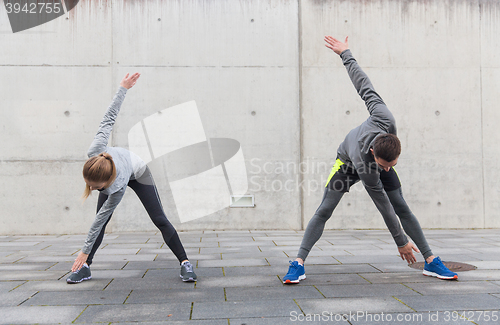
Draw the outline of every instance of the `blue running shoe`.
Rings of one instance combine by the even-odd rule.
[[[451,271],[444,265],[439,257],[435,257],[433,261],[430,263],[425,262],[425,266],[423,271],[423,275],[436,277],[440,279],[451,280],[458,279],[458,274]]]
[[[306,279],[305,270],[304,266],[303,265],[299,265],[297,261],[292,261],[294,262],[289,261],[290,264],[288,272],[283,279],[283,283],[286,284],[294,284],[299,283],[300,280]]]

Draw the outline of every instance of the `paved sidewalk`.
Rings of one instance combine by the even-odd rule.
[[[417,324],[500,324],[500,230],[425,230],[432,250],[445,261],[465,262],[477,266],[477,270],[459,273],[459,281],[445,281],[423,276],[420,271],[410,268],[397,255],[397,249],[388,231],[326,231],[309,256],[306,266],[307,279],[295,286],[284,286],[281,280],[288,268],[288,261],[293,260],[304,232],[288,231],[225,231],[181,232],[180,236],[199,278],[197,283],[183,283],[179,277],[179,265],[158,233],[113,233],[106,236],[92,266],[92,280],[74,285],[64,283],[72,262],[83,243],[85,236],[0,236],[0,324],[64,323],[120,323],[217,325],[252,324]],[[464,312],[468,319],[459,319]]]

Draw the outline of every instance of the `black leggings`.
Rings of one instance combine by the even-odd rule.
[[[128,185],[136,193],[156,227],[160,230],[165,242],[180,262],[187,260],[187,256],[179,237],[174,227],[168,220],[163,210],[161,202],[149,168],[147,167],[143,175],[138,180],[130,180]],[[97,238],[87,259],[87,263],[90,267],[95,253],[103,240],[106,226],[111,218],[111,214]],[[97,212],[101,209],[108,196],[100,192],[98,197]]]

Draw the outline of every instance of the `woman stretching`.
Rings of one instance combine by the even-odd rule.
[[[89,232],[83,248],[77,257],[72,267],[73,272],[67,279],[67,283],[78,283],[91,278],[90,266],[96,251],[103,240],[105,228],[111,217],[114,210],[121,200],[128,185],[137,194],[153,222],[161,232],[165,242],[175,255],[181,264],[180,276],[183,281],[194,282],[197,278],[176,231],[165,215],[150,170],[142,160],[135,154],[123,148],[107,146],[109,137],[127,90],[134,86],[141,74],[136,73],[131,76],[127,74],[121,82],[120,87],[105,115],[88,152],[89,159],[85,163],[83,170],[83,176],[86,183],[86,187],[83,197],[87,198],[94,189],[99,191],[96,217]]]

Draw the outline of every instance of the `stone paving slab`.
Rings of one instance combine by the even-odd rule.
[[[191,254],[187,256],[189,257],[188,258],[193,265],[195,261],[207,260],[211,261],[216,260],[220,260],[221,258],[220,254]],[[157,261],[173,261],[178,262],[177,257],[169,250],[164,250],[156,252],[157,256],[154,260]],[[143,255],[140,253],[137,256]]]
[[[133,244],[116,244],[112,243],[114,244],[108,244],[101,248],[102,249],[142,249],[157,249],[161,248],[162,244],[158,243],[153,243]],[[82,244],[77,248],[81,249],[82,247],[81,248]]]
[[[271,247],[278,246],[272,241],[261,241],[257,242],[253,241],[244,242],[234,241],[230,241],[226,242],[219,242],[217,243],[218,247],[253,247],[257,246],[260,247],[271,246]]]
[[[496,253],[478,253],[471,255],[461,255],[463,256],[469,261],[495,261],[500,260],[500,252]],[[451,256],[450,259],[452,258]]]
[[[116,261],[142,261],[152,261],[156,259],[158,255],[157,254],[153,254],[131,255],[108,255],[96,254],[94,258],[93,263],[103,262]]]
[[[168,247],[168,246],[163,245],[163,247],[151,248],[138,248],[141,250],[136,254],[158,254],[173,255],[172,251]],[[201,254],[199,248],[185,248],[185,252],[189,255],[196,254]],[[203,253],[203,254],[208,255],[208,254]]]
[[[216,248],[220,247],[218,242],[188,242],[184,243],[183,241],[183,246],[186,248]]]
[[[460,281],[466,281],[487,280],[500,280],[500,270],[473,270],[475,271],[462,272],[458,273]]]
[[[116,322],[162,321],[186,321],[190,319],[191,303],[170,303],[168,304],[129,304],[113,306],[113,305],[106,306],[102,305],[96,306],[88,306],[83,313],[78,317],[74,323]]]
[[[230,324],[234,324],[241,325],[239,324],[256,325],[278,325],[301,324],[330,324],[347,325],[351,325],[343,317],[339,317],[339,319],[337,322],[334,317],[332,322],[329,317],[323,319],[318,315],[314,321],[314,316],[310,316],[308,319],[305,315],[297,314],[292,314],[291,316],[285,317],[265,317],[243,318],[230,318]]]
[[[90,291],[80,291],[76,294],[72,291],[61,292],[53,291],[44,291],[37,294],[24,303],[24,305],[33,306],[72,306],[82,305],[86,306],[90,304],[105,305],[113,304],[115,305],[124,303],[131,291],[129,290],[101,291],[94,290]]]
[[[262,259],[270,257],[288,258],[288,256],[282,251],[270,251],[272,252],[261,253],[263,252],[247,253],[221,253],[222,260],[233,259],[251,259],[260,258]]]
[[[105,239],[107,239],[106,243],[112,242],[114,244],[128,243],[126,244],[135,243],[142,243],[146,244],[149,241],[154,237],[162,238],[160,236],[156,236],[153,234],[147,235],[149,234],[139,235],[127,234],[125,235],[121,234],[112,239],[109,237]]]
[[[345,250],[341,250],[335,249],[337,250],[331,249],[327,249],[325,250],[319,250],[311,251],[308,256],[308,260],[312,257],[333,256],[351,256],[353,255]],[[286,255],[295,257],[297,252],[297,248],[293,250],[285,250],[284,252]]]
[[[7,271],[43,271],[53,266],[55,264],[53,263],[18,263],[14,264],[10,263],[11,264],[0,264],[0,272]]]
[[[482,270],[499,270],[500,268],[500,261],[498,260],[494,261],[467,261],[468,264],[471,264],[477,267],[477,269]]]
[[[403,313],[383,313],[385,314],[361,313],[358,315],[352,315],[352,317],[347,318],[352,325],[390,325],[399,324],[422,325],[472,325],[473,323],[467,320],[460,320],[458,319],[454,320],[453,315],[453,311],[445,311],[447,312],[439,311],[441,312]]]
[[[296,301],[304,313],[309,314],[320,314],[326,311],[329,313],[340,314],[352,312],[356,313],[359,311],[374,313],[389,312],[411,312],[411,309],[392,297],[362,297],[360,298],[337,298],[315,299],[296,299]]]
[[[0,307],[0,324],[51,324],[58,323],[69,324],[86,308],[83,306],[42,306],[44,307],[36,306],[19,306],[17,307]]]
[[[0,274],[0,281],[7,280],[56,280],[64,276],[68,272],[62,271],[2,271]]]
[[[55,292],[68,291],[74,292],[90,290],[101,291],[105,289],[109,285],[112,280],[108,279],[93,279],[90,281],[85,281],[81,283],[75,285],[66,283],[65,278],[58,281],[57,280],[43,281],[28,281],[21,285],[16,288],[15,291],[36,291],[34,292],[42,291],[51,291]]]
[[[13,263],[24,258],[26,256],[20,256],[14,253],[13,254],[9,254],[9,255],[4,257],[0,257],[0,263]],[[47,262],[49,262],[48,260]]]
[[[330,298],[357,297],[374,297],[408,295],[420,295],[419,293],[404,285],[400,284],[363,284],[359,285],[317,285],[316,287],[325,297]]]
[[[264,288],[246,288],[242,287],[226,288],[226,295],[227,301],[248,301],[271,300],[281,300],[289,298],[287,297],[302,298],[324,298],[322,294],[317,289],[312,286],[304,286],[299,289],[288,285],[286,286]]]
[[[417,311],[432,311],[461,310],[494,310],[499,308],[500,304],[500,298],[487,294],[475,294],[461,295],[455,294],[457,295],[421,296],[399,296],[398,298],[404,303]]]
[[[450,294],[464,294],[487,293],[500,293],[500,287],[490,282],[486,281],[470,281],[466,282],[456,281],[441,281],[439,282],[433,282],[432,284],[422,283],[406,283],[405,285],[410,288],[418,292],[423,295],[442,295],[443,293]]]
[[[359,275],[371,283],[411,283],[415,282],[436,283],[436,281],[442,281],[444,280],[439,280],[435,278],[426,276],[419,272],[405,272],[401,273],[360,273]],[[461,276],[461,274],[466,272],[459,273],[459,279]]]
[[[280,316],[289,316],[291,311],[292,312],[300,313],[300,309],[294,301],[290,299],[286,300],[274,300],[271,309],[268,301],[256,301],[234,302],[224,302],[220,303],[208,302],[194,303],[193,308],[192,319],[230,318],[233,317],[251,317],[255,315],[260,315],[261,317]]]
[[[133,290],[126,301],[127,304],[169,303],[192,302],[217,301],[221,302],[225,301],[225,295],[224,288],[197,288],[189,290],[185,288],[183,289],[143,290]]]
[[[305,267],[306,275],[319,274],[331,274],[346,273],[344,274],[351,273],[380,273],[381,271],[371,265],[367,264],[343,264],[341,265],[306,265]]]
[[[121,262],[100,262],[92,264],[92,271],[97,270],[121,270],[126,266],[127,262],[123,261]],[[48,270],[53,271],[70,271],[72,267],[73,263],[74,262],[59,262],[49,267]]]
[[[209,242],[213,241],[221,243],[226,242],[230,243],[232,242],[237,243],[246,242],[250,242],[255,243],[255,241],[249,233],[248,236],[241,235],[237,236],[227,236],[214,237],[202,238],[202,242]]]
[[[210,254],[231,253],[244,253],[248,254],[257,253],[262,253],[257,246],[255,247],[220,247],[206,248],[204,247],[200,249],[200,253],[205,254]]]
[[[8,292],[9,291],[27,282],[25,281],[0,281],[0,293]]]
[[[380,249],[376,250],[362,249],[345,249],[345,251],[355,256],[363,255],[380,256],[392,256],[396,255],[397,250],[393,249],[389,250]],[[340,255],[338,256],[342,256],[344,255]]]
[[[340,263],[345,264],[373,263],[405,263],[400,257],[395,254],[391,255],[381,255],[371,254],[369,255],[352,255],[346,256],[340,255],[335,257]],[[308,258],[307,264],[310,263]]]
[[[274,266],[247,266],[243,267],[224,267],[224,272],[225,276],[231,277],[236,276],[248,276],[261,275],[270,276],[274,275],[275,276],[280,275],[284,276],[288,269],[288,267]]]
[[[412,268],[408,265],[406,261],[400,260],[400,262],[398,263],[370,263],[371,266],[380,271],[386,273],[394,273],[411,272],[415,273],[416,272],[420,274],[423,273],[421,272],[423,271]]]
[[[17,306],[24,302],[30,298],[34,295],[38,294],[37,293],[36,291],[34,292],[12,291],[13,292],[1,293],[0,294],[0,307],[12,307]]]
[[[199,278],[196,285],[197,288],[226,287],[224,288],[235,287],[267,287],[272,286],[281,285],[281,280],[276,276],[264,276],[257,275],[253,276],[235,276],[215,277],[211,277]]]
[[[167,260],[155,260],[153,261],[131,261],[125,262],[123,269],[126,270],[144,270],[144,271],[148,269],[166,269],[164,268],[175,269],[180,270],[180,266],[178,261]]]
[[[291,260],[291,258],[295,259],[299,247],[297,246],[259,246],[256,248],[263,253],[279,251],[279,252],[283,252],[284,254],[288,255]],[[314,247],[313,250],[316,251],[322,251],[317,248]]]
[[[28,240],[26,241],[14,241],[4,242],[0,242],[0,247],[4,248],[5,247],[9,247],[9,250],[16,249],[16,248],[23,249],[26,247],[24,246],[35,246],[41,243],[38,241],[33,242]]]
[[[96,255],[135,255],[139,253],[140,249],[138,248],[124,248],[120,249],[116,248],[117,249],[109,248],[101,248],[103,249],[99,249],[96,253]],[[158,255],[158,252],[154,253]]]
[[[203,260],[198,262],[198,267],[221,267],[242,266],[247,266],[251,265],[264,266],[269,265],[268,261],[264,258],[257,258],[251,259],[243,258],[245,259],[241,259],[207,260]]]
[[[314,257],[313,255],[312,257],[308,257],[305,261],[306,265],[318,264],[325,265],[329,265],[340,264],[336,259],[330,256]],[[268,257],[270,258],[266,258],[266,259],[270,264],[271,265],[275,266],[276,265],[282,265],[286,267],[287,269],[289,264],[286,262],[295,260],[295,257],[287,258]]]
[[[97,270],[92,269],[92,278],[95,279],[107,279],[128,278],[142,278],[145,272],[141,270],[103,270],[95,269]]]
[[[180,272],[180,267],[173,269],[150,269],[142,273],[145,273],[143,277],[145,279],[149,279],[153,278],[161,281],[164,279],[171,279],[179,276]],[[222,268],[194,268],[194,271],[198,277],[202,278],[207,277],[220,277],[224,276]]]
[[[290,241],[300,240],[302,239],[302,235],[288,236],[275,236],[271,235],[267,236],[256,236],[254,234],[252,238],[256,241],[260,241],[265,240],[263,241],[270,240],[274,240],[272,241],[279,240],[292,240]]]
[[[226,319],[222,319],[220,320],[197,320],[181,321],[177,321],[155,322],[139,322],[141,323],[133,322],[128,322],[110,323],[110,325],[118,324],[121,325],[139,325],[137,324],[144,325],[166,325],[164,324],[171,325],[183,325],[187,324],[192,325],[228,325],[228,321]]]
[[[18,255],[16,259],[14,260],[19,260],[20,263],[45,263],[66,262],[74,262],[76,255],[68,255],[66,256],[62,255],[58,256],[48,255],[38,256],[40,255],[34,256]],[[7,262],[1,261],[0,260],[1,263],[5,263]],[[14,262],[16,261],[11,261]]]
[[[176,276],[169,277],[159,280],[156,278],[150,279],[142,278],[138,279],[134,278],[130,279],[113,279],[105,289],[106,290],[134,290],[173,289],[194,289],[194,283],[190,282],[183,282],[179,277],[178,272]]]

